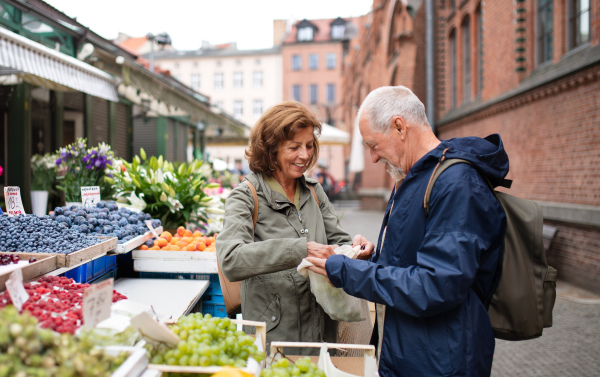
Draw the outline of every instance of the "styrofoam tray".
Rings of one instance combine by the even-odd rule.
[[[124,254],[134,249],[143,244],[147,241],[156,237],[153,232],[149,231],[142,235],[138,236],[122,244],[117,244],[115,251],[118,254]],[[160,226],[155,229],[156,234],[160,235],[163,231],[163,227]]]
[[[187,273],[217,273],[217,267],[216,252],[208,252],[153,250],[133,250],[132,257],[134,261],[134,271],[143,272]]]

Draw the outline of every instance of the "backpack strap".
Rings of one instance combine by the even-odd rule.
[[[252,194],[254,202],[254,209],[252,219],[253,217],[253,228],[255,229],[257,223],[258,213],[258,207],[259,207],[258,203],[258,199],[257,195],[256,190],[252,183],[247,180],[246,180],[242,182],[242,184],[246,184],[249,188]]]
[[[309,184],[308,187],[310,190],[318,206],[320,206],[320,202],[319,201],[316,193],[313,186]]]

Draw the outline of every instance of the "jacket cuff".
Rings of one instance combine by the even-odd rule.
[[[348,257],[341,255],[331,255],[327,260],[325,266],[326,271],[329,279],[333,286],[340,289],[343,285],[343,276],[342,272],[345,266],[345,259]]]

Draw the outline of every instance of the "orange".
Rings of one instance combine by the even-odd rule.
[[[180,242],[178,246],[183,250],[189,245],[188,243],[181,241],[183,242]]]
[[[187,237],[191,237],[193,234],[191,230],[187,230],[187,228],[184,232],[184,236]]]
[[[162,247],[167,246],[168,242],[167,239],[163,238],[159,238],[157,242],[158,242],[158,246]]]
[[[154,246],[159,246],[159,239],[155,239],[157,240],[154,240]]]
[[[142,250],[148,250],[148,246],[144,244],[145,245],[141,245],[139,249]]]
[[[182,237],[181,240],[181,242],[185,242],[189,244],[192,240],[192,237],[189,237],[185,236],[187,237]]]
[[[160,247],[156,245],[150,248],[148,249],[151,250],[160,250]]]
[[[197,230],[193,232],[193,235],[194,237],[198,237],[202,236],[201,232]]]
[[[174,245],[172,246],[171,247],[171,251],[179,251],[183,250],[179,247],[180,246]]]
[[[201,242],[199,242],[196,246],[196,250],[200,251],[204,251],[206,248],[206,247],[205,243]]]
[[[181,236],[183,236],[186,230],[183,226],[181,226],[177,228],[177,234]]]
[[[196,249],[195,245],[189,245],[187,246],[186,246],[185,250],[188,251],[195,251]]]
[[[208,239],[207,237],[205,244],[206,242],[206,246],[210,246],[212,244],[212,240],[210,236]]]
[[[165,238],[169,241],[171,241],[172,237],[171,233],[167,231],[166,231],[162,233],[161,232],[160,236]]]

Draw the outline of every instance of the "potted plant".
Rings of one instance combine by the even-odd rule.
[[[58,157],[55,163],[59,168],[59,175],[56,177],[60,184],[55,187],[64,192],[66,204],[76,204],[81,205],[81,187],[94,186],[100,186],[101,197],[110,197],[112,193],[111,184],[106,180],[107,174],[107,168],[111,168],[114,155],[110,146],[104,143],[100,143],[97,147],[86,149],[87,140],[83,138],[78,138],[75,142],[57,151]]]
[[[188,164],[182,163],[176,167],[173,163],[163,160],[163,156],[147,158],[145,151],[141,148],[139,156],[136,155],[131,163],[124,162],[120,169],[113,169],[113,179],[107,178],[114,186],[118,202],[127,202],[148,213],[154,218],[160,219],[165,229],[174,229],[182,225],[202,227],[206,222],[206,211],[213,199],[213,198],[205,194],[204,189],[208,186],[202,169],[202,161],[194,160]]]
[[[55,162],[56,156],[52,154],[41,155],[37,154],[32,156],[31,161],[31,170],[32,174],[31,187],[31,192],[32,210],[33,214],[40,216],[47,214],[48,198],[48,194],[52,190],[56,175],[57,168]]]

